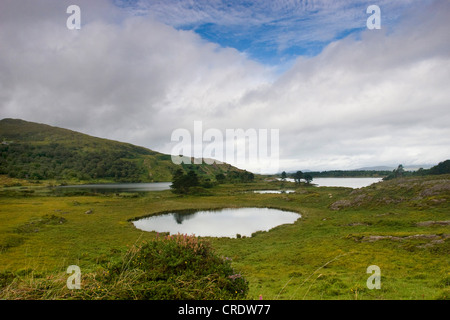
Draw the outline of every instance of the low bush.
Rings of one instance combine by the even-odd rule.
[[[248,291],[248,283],[241,275],[236,273],[231,266],[229,260],[225,260],[215,254],[208,242],[192,236],[178,234],[159,237],[155,241],[145,242],[138,246],[133,246],[120,262],[109,265],[106,269],[105,283],[118,284],[115,298],[132,299],[234,299],[245,297]],[[126,283],[122,290],[119,283]],[[130,279],[124,282],[125,278]]]

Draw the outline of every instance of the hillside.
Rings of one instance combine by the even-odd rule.
[[[393,171],[383,178],[383,180],[388,180],[405,177],[418,176],[439,175],[446,174],[450,174],[450,160],[445,160],[434,166],[428,169],[419,168],[417,171],[406,171],[402,165],[399,165],[398,168],[393,170]]]
[[[118,182],[148,182],[171,181],[173,173],[181,167],[172,163],[170,155],[164,154],[145,148],[126,143],[94,137],[70,130],[17,119],[2,119],[0,123],[0,174],[5,174],[13,178],[36,180],[82,181],[87,182],[91,181]],[[199,176],[213,178],[216,174],[243,171],[227,164],[202,165],[183,165],[182,168],[186,171],[193,169]]]
[[[403,177],[379,182],[366,187],[353,190],[346,198],[334,202],[329,206],[333,210],[340,210],[346,208],[376,208],[381,206],[393,204],[397,207],[405,206],[420,210],[425,210],[435,206],[448,206],[448,200],[450,197],[450,174],[432,174],[424,176],[417,176]]]

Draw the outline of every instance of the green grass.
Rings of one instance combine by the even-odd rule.
[[[356,191],[350,189],[300,186],[295,194],[256,194],[247,191],[254,189],[292,188],[293,184],[282,182],[263,182],[235,185],[223,185],[210,189],[210,196],[177,196],[168,191],[153,192],[133,198],[110,196],[52,196],[45,188],[33,187],[34,193],[29,194],[3,189],[0,200],[0,275],[1,298],[28,297],[18,292],[36,291],[47,283],[52,288],[52,298],[71,298],[61,293],[65,284],[67,266],[74,264],[80,266],[85,284],[83,298],[99,298],[91,292],[94,277],[105,271],[105,266],[121,257],[136,243],[155,240],[156,233],[139,231],[131,224],[130,219],[170,210],[252,206],[278,208],[298,212],[303,216],[293,224],[279,226],[268,232],[258,232],[253,236],[236,239],[224,238],[207,238],[216,254],[231,260],[233,268],[249,281],[248,299],[294,299],[449,299],[450,260],[449,225],[418,226],[419,221],[450,221],[449,192],[443,185],[448,185],[449,175],[388,181]],[[369,276],[365,271],[372,264],[381,268],[381,289],[368,290],[366,283]],[[333,202],[347,199],[346,206],[333,211]],[[374,241],[368,241],[374,236],[386,236]],[[432,237],[415,237],[426,234]]]
[[[50,275],[33,271],[21,279],[8,271],[0,273],[0,285],[3,289],[3,297],[9,299],[94,299],[98,300],[137,299],[141,300],[186,299],[238,299],[246,296],[248,289],[248,283],[243,276],[235,272],[229,260],[216,255],[207,241],[198,239],[194,236],[180,235],[169,235],[162,237],[158,237],[151,241],[144,241],[130,247],[126,253],[113,260],[103,263],[95,271],[83,275],[83,281],[79,280],[77,284],[81,290],[73,290],[67,286],[67,282],[74,284],[74,280],[63,273],[51,274]]]

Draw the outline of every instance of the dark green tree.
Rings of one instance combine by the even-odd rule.
[[[185,174],[183,170],[181,169],[177,169],[173,175],[173,177],[172,181],[178,180],[179,179]]]
[[[435,174],[445,174],[450,173],[450,160],[446,160],[446,161],[441,162],[437,165],[429,169],[429,173],[434,175]]]
[[[252,172],[244,171],[241,175],[241,181],[246,182],[250,182],[254,181],[254,174]]]
[[[287,175],[285,171],[284,170],[281,174],[281,179],[284,180],[287,178]]]
[[[189,187],[197,186],[201,183],[199,183],[199,179],[197,173],[191,170],[190,170],[186,176],[186,183],[188,186]]]
[[[395,175],[396,177],[400,177],[403,176],[405,170],[404,169],[403,165],[401,164],[399,164],[399,165],[395,171]]]
[[[191,187],[194,187],[199,186],[200,183],[197,175],[194,171],[190,171],[186,174],[180,169],[178,169],[175,173],[173,177],[172,184],[170,187],[172,188],[172,192],[178,194],[188,194],[190,190]]]
[[[218,183],[223,183],[225,181],[226,177],[223,173],[220,173],[215,176],[215,177]]]
[[[305,174],[303,178],[304,178],[307,184],[311,184],[310,183],[313,179],[313,177],[309,174]]]
[[[303,172],[301,171],[297,171],[294,175],[293,177],[295,182],[299,184],[301,179],[305,178],[303,176]]]

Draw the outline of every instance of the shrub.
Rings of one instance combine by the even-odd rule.
[[[18,226],[15,230],[18,233],[31,233],[40,231],[40,229],[47,225],[57,225],[65,223],[67,221],[65,218],[56,216],[57,215],[48,215],[48,214],[38,218],[34,218],[32,219],[26,223]]]
[[[8,285],[14,280],[15,276],[12,272],[8,271],[3,271],[1,272],[0,273],[0,289],[7,286]]]
[[[104,279],[105,285],[111,286],[115,289],[108,291],[117,299],[231,299],[244,298],[248,291],[248,283],[242,276],[234,271],[229,260],[225,260],[215,254],[209,244],[209,243],[192,236],[178,234],[159,237],[155,240],[130,248],[122,261],[108,266]]]
[[[5,238],[1,243],[0,241],[0,254],[4,252],[3,251],[7,250],[11,248],[19,246],[23,244],[25,240],[22,236],[13,234],[6,237]]]

